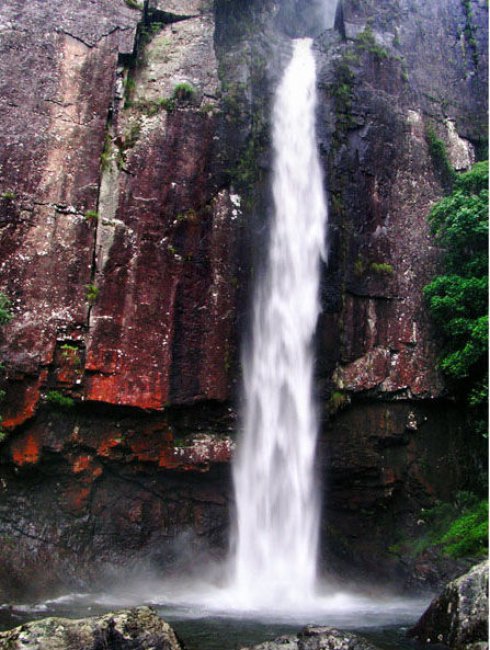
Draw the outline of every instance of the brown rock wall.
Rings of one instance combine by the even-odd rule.
[[[3,49],[4,85],[11,79],[11,63],[22,79],[32,72],[31,57],[39,74],[21,92],[19,83],[1,98],[15,109],[9,112],[10,129],[4,131],[2,191],[9,197],[2,200],[1,254],[5,259],[2,288],[15,302],[15,318],[4,331],[4,356],[10,383],[5,412],[6,427],[32,416],[45,390],[68,390],[78,399],[161,410],[167,403],[230,398],[229,370],[236,346],[234,288],[238,231],[235,225],[237,212],[217,175],[216,148],[218,121],[213,111],[217,90],[217,65],[213,44],[213,15],[207,5],[184,15],[194,17],[177,23],[146,23],[139,41],[139,52],[129,72],[120,63],[120,55],[131,53],[141,12],[129,9],[122,0],[100,8],[92,3],[77,23],[78,2],[65,3],[58,15],[38,2],[27,8],[13,2],[3,9],[7,39]],[[78,348],[77,367],[68,377],[56,352],[63,344]],[[173,98],[174,89],[182,82],[192,83],[193,92],[189,100]],[[172,8],[153,7],[159,20],[174,20]],[[16,29],[26,31],[28,48]],[[42,19],[46,31],[40,32],[36,21]]]

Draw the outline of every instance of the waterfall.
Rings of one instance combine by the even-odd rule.
[[[273,179],[274,216],[271,230],[266,270],[255,290],[251,348],[244,358],[244,387],[245,397],[244,430],[234,467],[234,478],[237,512],[237,532],[235,566],[235,589],[238,599],[244,607],[275,606],[305,602],[314,595],[316,574],[319,505],[314,484],[314,458],[318,426],[313,398],[313,359],[312,342],[319,312],[320,260],[326,256],[325,237],[327,214],[315,134],[316,70],[311,39],[299,39],[294,42],[293,55],[276,93],[273,112],[273,136],[274,156]]]

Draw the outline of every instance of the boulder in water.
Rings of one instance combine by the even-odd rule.
[[[172,628],[149,607],[139,607],[110,613],[99,617],[93,617],[77,620],[53,617],[31,622],[5,632],[0,632],[0,650],[98,650],[102,649],[107,650],[183,650]]]
[[[330,627],[320,626],[307,626],[296,636],[282,636],[272,641],[267,642],[248,648],[243,648],[240,650],[379,650],[365,639],[357,635]]]
[[[488,562],[484,561],[472,568],[469,572],[447,584],[443,592],[435,598],[415,626],[409,631],[408,635],[424,643],[443,643],[455,650],[488,650]]]

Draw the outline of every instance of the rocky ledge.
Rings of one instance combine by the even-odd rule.
[[[171,627],[158,616],[150,607],[140,607],[132,609],[110,613],[102,616],[76,620],[54,617],[32,622],[5,632],[0,632],[0,650],[71,650],[147,650],[183,650]]]
[[[317,626],[307,626],[296,636],[281,636],[273,641],[265,642],[255,646],[247,648],[243,648],[240,650],[379,650],[362,637],[340,630],[331,627]]]
[[[484,561],[472,568],[469,572],[449,583],[441,594],[435,598],[415,626],[409,631],[409,635],[424,643],[443,643],[455,650],[488,650],[488,561]]]

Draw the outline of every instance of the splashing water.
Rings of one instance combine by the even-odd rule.
[[[250,356],[244,359],[244,383],[246,403],[243,440],[233,469],[237,507],[237,542],[235,566],[235,592],[244,607],[302,603],[313,598],[315,589],[319,507],[314,484],[314,460],[317,432],[317,423],[312,394],[313,366],[312,342],[319,312],[320,259],[325,257],[325,236],[327,213],[315,133],[316,85],[316,68],[310,39],[295,40],[293,55],[277,91],[273,115],[273,140],[275,156],[273,175],[274,218],[271,232],[266,272],[256,291]]]

